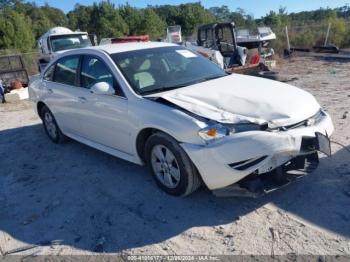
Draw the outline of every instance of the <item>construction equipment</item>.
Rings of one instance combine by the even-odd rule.
[[[247,74],[261,77],[265,77],[265,74],[260,74],[261,71],[268,71],[268,68],[265,64],[265,56],[262,56],[260,52],[253,55],[248,60],[248,48],[245,46],[240,46],[237,40],[235,27],[235,23],[213,23],[209,24],[203,25],[198,28],[197,41],[196,43],[192,42],[186,42],[185,46],[211,60],[230,73],[237,72],[235,73]],[[255,38],[254,41],[250,39],[250,44],[255,43],[254,46],[260,45],[267,40],[259,38]],[[268,78],[271,78],[270,74]]]
[[[244,66],[246,64],[247,54],[248,53],[247,48],[238,46],[236,41],[235,32],[235,27],[234,23],[214,23],[210,24],[203,25],[198,28],[197,39],[197,44],[202,47],[213,50],[219,51],[222,56],[224,60],[223,61],[225,68],[231,68],[240,66]]]

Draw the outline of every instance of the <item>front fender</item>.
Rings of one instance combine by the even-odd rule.
[[[199,145],[205,145],[205,142],[198,136],[198,130],[205,126],[205,122],[199,120],[182,111],[163,104],[143,99],[141,101],[129,104],[128,116],[131,126],[131,140],[134,144],[134,149],[135,157],[137,154],[137,137],[142,131],[149,128],[158,130],[167,134],[172,137],[180,143],[187,143]]]

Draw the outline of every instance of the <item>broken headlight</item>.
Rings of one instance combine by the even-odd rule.
[[[220,139],[226,136],[230,135],[230,133],[237,133],[251,131],[257,131],[266,130],[268,126],[264,124],[265,125],[262,125],[251,123],[227,124],[213,123],[214,124],[209,124],[207,127],[200,129],[198,133],[200,137],[206,141],[210,141]]]
[[[219,139],[229,135],[230,134],[230,130],[225,126],[222,126],[224,125],[217,123],[219,124],[211,124],[204,128],[200,129],[198,133],[200,137],[206,141],[209,141]]]

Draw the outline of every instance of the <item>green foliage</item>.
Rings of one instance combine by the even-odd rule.
[[[333,43],[341,47],[350,46],[350,6],[346,5],[335,9],[320,9],[312,11],[287,14],[287,9],[281,6],[277,12],[271,11],[260,19],[254,19],[253,15],[240,8],[232,11],[226,5],[205,9],[201,3],[197,2],[178,5],[149,6],[145,8],[135,8],[128,4],[116,7],[112,2],[107,0],[87,6],[76,4],[73,10],[66,14],[62,11],[47,4],[38,7],[34,2],[26,2],[22,0],[0,0],[0,49],[18,49],[22,51],[32,50],[35,46],[35,41],[50,28],[57,26],[64,26],[74,30],[84,31],[97,35],[98,39],[109,37],[115,37],[127,35],[134,35],[149,34],[153,40],[165,37],[166,27],[172,25],[180,25],[185,36],[194,36],[198,26],[204,24],[214,22],[234,22],[237,28],[255,29],[259,25],[271,26],[279,39],[273,43],[277,50],[285,48],[286,42],[284,28],[288,25],[291,44],[296,47],[311,47],[315,44],[324,44],[328,23],[332,24],[328,43]]]
[[[147,8],[141,11],[141,18],[138,31],[136,32],[139,34],[145,35],[146,34],[150,35],[151,38],[154,39],[160,38],[164,36],[165,28],[166,30],[166,25],[164,21],[158,16],[152,8]]]
[[[132,35],[138,35],[140,30],[140,26],[142,22],[143,17],[142,16],[142,11],[136,8],[132,7],[128,4],[124,6],[121,6],[119,10],[120,14],[127,25],[129,29],[129,34]]]
[[[332,43],[336,44],[338,46],[345,46],[350,43],[346,41],[350,40],[349,39],[348,37],[350,33],[350,31],[349,26],[347,26],[344,19],[343,18],[333,17],[329,19],[329,23],[331,23],[330,40],[331,38]]]
[[[93,33],[97,35],[99,39],[109,37],[116,37],[126,35],[128,34],[128,27],[120,14],[118,9],[116,9],[112,3],[108,1],[97,3],[95,3],[92,8],[91,14],[90,18],[89,33]]]
[[[182,26],[182,32],[186,35],[190,35],[195,32],[198,26],[202,24],[210,23],[215,21],[215,17],[210,13],[199,3],[191,3],[187,4],[184,4],[179,6],[180,11],[178,20],[178,24]]]
[[[162,20],[166,22],[167,25],[171,26],[180,24],[180,20],[181,8],[180,10],[179,6],[167,5],[163,5],[161,6],[156,6],[155,9],[156,13],[160,16]]]
[[[164,20],[155,12],[154,8],[150,7],[143,9],[138,9],[130,6],[130,5],[119,7],[119,11],[122,17],[128,26],[129,31],[129,35],[148,35],[154,40],[164,36],[164,33],[166,28],[166,24]]]
[[[79,4],[75,4],[74,10],[70,11],[67,15],[68,23],[68,27],[75,30],[88,31],[89,31],[91,22],[91,16],[93,8],[92,6],[84,6]]]
[[[302,48],[306,48],[311,47],[314,45],[314,41],[315,37],[310,31],[305,31],[307,32],[302,32],[291,37],[291,44],[292,46],[296,46]]]
[[[232,14],[233,14],[229,8],[228,6],[224,5],[220,6],[222,7],[212,7],[208,10],[215,16],[216,21],[223,22],[231,22]]]
[[[30,51],[33,46],[35,41],[31,26],[31,20],[27,18],[23,15],[11,9],[9,9],[4,12],[0,13],[0,49],[14,49],[19,50],[23,52]]]

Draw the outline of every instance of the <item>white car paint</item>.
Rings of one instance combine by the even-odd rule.
[[[132,89],[109,55],[120,52],[170,46],[175,46],[170,43],[133,43],[109,45],[68,51],[60,56],[88,54],[96,56],[105,62],[120,85],[125,97],[92,94],[88,89],[76,87],[72,89],[65,85],[57,84],[43,80],[43,74],[33,78],[29,86],[30,99],[36,104],[42,101],[50,108],[64,134],[76,140],[113,155],[138,164],[144,164],[137,152],[136,141],[141,131],[147,128],[153,128],[164,132],[176,139],[196,166],[203,180],[209,189],[219,189],[235,183],[250,174],[253,169],[263,173],[279,166],[301,153],[300,148],[302,137],[307,136],[314,137],[316,131],[329,136],[333,131],[333,125],[329,115],[325,113],[320,121],[309,126],[304,126],[284,131],[251,131],[231,134],[219,140],[208,143],[198,135],[198,131],[208,125],[208,119],[224,123],[234,123],[247,120],[254,123],[261,123],[265,121],[272,127],[284,126],[308,119],[320,110],[320,106],[310,94],[295,87],[265,79],[236,75],[229,76],[174,90],[152,95],[152,97],[161,97],[180,107],[178,108],[160,103],[139,95]],[[248,170],[238,171],[230,168],[228,164],[261,156],[268,155],[265,160]]]
[[[320,110],[320,106],[312,95],[298,88],[276,81],[271,81],[266,79],[236,74],[229,76],[170,91],[162,94],[163,98],[188,110],[194,113],[222,123],[236,123],[245,120],[256,123],[260,123],[268,122],[270,127],[285,126],[302,121],[314,115]]]

